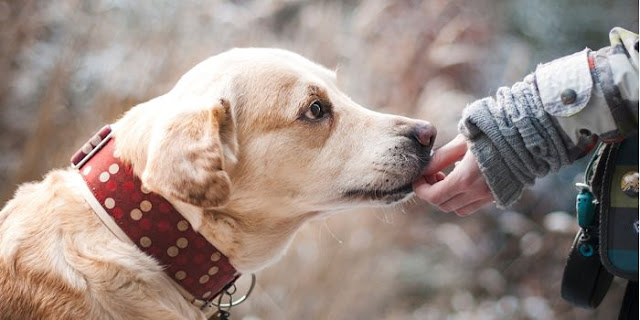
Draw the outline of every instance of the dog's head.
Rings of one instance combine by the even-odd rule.
[[[379,113],[363,108],[338,89],[335,73],[294,53],[275,49],[235,49],[206,60],[184,75],[172,91],[149,102],[150,106],[144,112],[155,121],[148,134],[149,147],[139,146],[147,151],[140,175],[146,187],[171,199],[178,200],[197,207],[208,208],[231,206],[239,211],[276,207],[297,212],[323,212],[356,206],[390,204],[406,199],[411,192],[411,184],[419,175],[428,161],[436,130],[427,122]]]
[[[237,267],[254,270],[270,259],[275,262],[278,249],[286,247],[286,242],[302,223],[310,218],[350,207],[388,205],[404,200],[412,193],[412,182],[418,178],[428,161],[436,130],[427,122],[375,112],[359,106],[337,88],[335,73],[294,53],[273,49],[235,49],[203,61],[187,73],[169,93],[133,108],[118,124],[116,131],[116,144],[124,159],[131,162],[144,187],[164,196],[177,206],[197,229],[204,224],[200,230],[218,245],[227,246],[226,250]],[[197,218],[185,213],[195,208]],[[240,254],[229,248],[233,246],[245,251]]]

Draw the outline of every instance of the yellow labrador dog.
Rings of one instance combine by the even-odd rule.
[[[128,165],[145,190],[161,197],[173,206],[189,226],[226,257],[237,273],[251,273],[266,267],[279,259],[302,224],[340,210],[356,207],[390,205],[410,198],[412,182],[418,178],[428,161],[436,130],[427,122],[374,112],[358,105],[338,89],[334,72],[284,49],[232,49],[204,61],[185,74],[170,92],[134,107],[112,126],[112,136],[119,159]],[[165,273],[160,262],[141,250],[147,243],[123,239],[101,219],[87,197],[87,185],[80,170],[69,168],[50,172],[42,182],[23,184],[0,213],[0,318],[5,319],[204,319],[206,315],[175,286],[175,279]],[[131,210],[131,219],[138,220],[143,211]],[[168,248],[169,255],[177,254],[178,247]],[[113,207],[113,202],[103,201],[107,208]],[[185,278],[178,271],[175,278]],[[109,167],[111,174],[119,168]],[[210,280],[206,274],[200,280]]]

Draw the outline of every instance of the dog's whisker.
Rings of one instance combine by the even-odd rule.
[[[381,221],[386,224],[392,224],[394,223],[393,214],[393,210],[389,210],[391,209],[387,207],[383,207],[382,210],[382,217]]]
[[[337,236],[331,229],[328,224],[328,221],[326,220],[324,220],[324,225],[326,229],[332,237],[332,238],[338,242],[338,244],[342,245],[343,243],[343,241],[337,237]]]
[[[399,211],[404,214],[407,214],[406,207],[404,203],[399,203],[401,204],[396,205],[396,210]]]

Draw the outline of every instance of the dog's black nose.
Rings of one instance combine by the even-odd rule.
[[[426,147],[429,148],[433,147],[437,133],[436,128],[430,123],[426,121],[419,121],[413,126],[412,133],[413,137],[421,144]]]

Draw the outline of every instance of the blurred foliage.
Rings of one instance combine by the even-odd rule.
[[[499,86],[512,84],[534,70],[535,65],[589,47],[597,49],[608,44],[608,30],[617,25],[638,32],[638,2],[624,0],[512,1],[488,0],[466,1],[461,0],[237,1],[8,0],[0,1],[0,120],[0,198],[5,202],[20,182],[37,179],[49,169],[67,165],[67,159],[84,140],[104,123],[112,121],[132,106],[167,91],[188,68],[211,55],[233,47],[262,46],[287,48],[338,70],[340,85],[354,100],[378,110],[426,119],[436,124],[440,133],[437,144],[442,145],[456,134],[456,124],[462,108],[471,101],[494,93]],[[579,178],[585,160],[537,183],[511,212],[489,209],[465,219],[435,211],[424,203],[414,202],[395,208],[350,212],[304,227],[284,259],[258,275],[258,289],[248,302],[234,311],[236,319],[612,319],[617,313],[624,285],[617,281],[600,308],[594,311],[575,309],[560,299],[559,288],[564,263],[576,226],[570,214],[574,199],[573,181]]]

